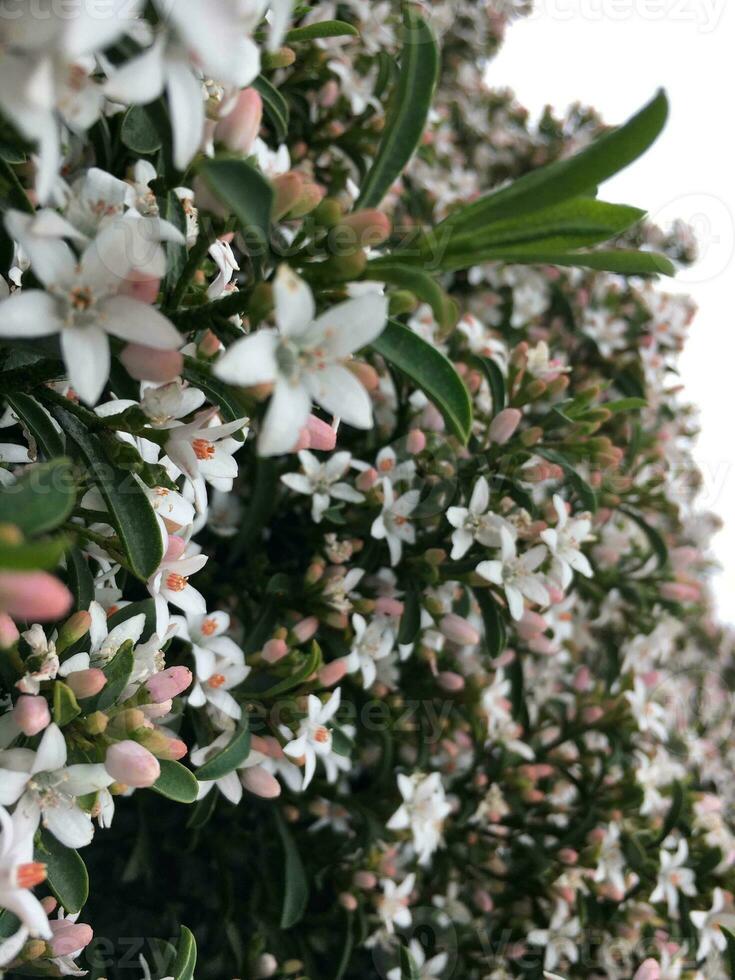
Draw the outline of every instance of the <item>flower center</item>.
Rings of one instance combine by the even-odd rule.
[[[193,440],[192,447],[198,460],[203,460],[212,459],[215,454],[215,448],[214,444],[203,438],[198,438]]]
[[[210,636],[214,634],[216,630],[217,626],[216,621],[212,619],[207,619],[203,621],[201,627],[201,631],[202,635],[206,636]]]
[[[328,743],[330,738],[330,732],[325,726],[319,726],[315,728],[313,735],[315,741],[324,744]]]
[[[216,689],[220,688],[225,684],[226,680],[225,675],[219,674],[214,674],[209,678],[207,682],[209,687]]]
[[[91,306],[93,302],[93,295],[89,287],[80,286],[72,289],[69,294],[69,302],[72,308],[77,312],[86,312]]]
[[[188,583],[188,578],[177,573],[170,572],[166,579],[166,586],[170,591],[179,592],[183,590]]]
[[[15,879],[18,888],[29,889],[43,882],[47,876],[47,869],[45,863],[35,862],[31,862],[19,865],[15,868]]]

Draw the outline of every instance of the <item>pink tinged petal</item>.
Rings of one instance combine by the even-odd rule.
[[[46,336],[59,332],[62,325],[57,313],[57,304],[50,295],[40,290],[28,290],[15,293],[0,303],[0,337],[21,337],[26,338]]]
[[[339,304],[320,316],[309,331],[308,340],[310,347],[312,336],[320,346],[324,346],[332,358],[343,358],[366,346],[382,333],[385,327],[388,313],[388,302],[386,297],[375,293],[369,293],[362,296]]]
[[[272,381],[277,377],[278,371],[275,355],[278,339],[275,330],[265,328],[235,342],[215,364],[213,370],[215,375],[222,380],[238,386],[247,387]]]
[[[289,452],[296,440],[299,432],[306,422],[311,406],[311,399],[307,390],[300,385],[292,385],[284,380],[278,380],[268,407],[258,442],[258,453],[265,456],[276,455]]]
[[[201,82],[193,72],[187,57],[183,56],[172,58],[169,52],[166,75],[166,83],[174,140],[174,163],[178,170],[185,170],[199,149],[202,140],[205,118],[204,103]]]
[[[372,403],[369,395],[355,375],[344,366],[337,364],[330,364],[320,370],[313,371],[305,376],[305,381],[314,400],[332,414],[341,417],[343,421],[357,428],[368,429],[372,427]]]
[[[72,386],[81,399],[89,405],[94,405],[99,399],[109,375],[110,360],[109,341],[104,331],[95,326],[78,327],[74,326],[66,326],[61,332],[61,347],[64,360]]]
[[[295,336],[302,335],[313,320],[315,312],[314,300],[310,287],[287,265],[283,264],[279,268],[274,281],[275,317],[280,331],[283,336]]]
[[[104,327],[110,333],[122,339],[141,344],[161,350],[177,350],[182,344],[182,336],[169,320],[153,307],[126,296],[117,296],[105,301],[101,308],[104,316]]]

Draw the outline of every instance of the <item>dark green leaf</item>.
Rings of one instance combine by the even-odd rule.
[[[64,457],[28,467],[15,483],[3,487],[0,491],[0,522],[17,525],[25,535],[37,535],[54,529],[67,520],[73,509],[76,499],[77,489],[71,461]]]
[[[468,442],[472,426],[472,406],[469,394],[462,380],[451,363],[445,356],[407,327],[394,320],[388,320],[385,330],[371,345],[373,349],[420,387],[441,412],[450,430],[464,443]]]
[[[69,550],[67,557],[67,583],[74,597],[74,606],[76,611],[88,610],[90,604],[94,598],[94,580],[89,566],[80,549],[74,547]]]
[[[146,107],[142,105],[133,105],[126,112],[121,125],[120,137],[123,143],[136,154],[147,155],[154,153],[161,148],[163,140],[156,127]]]
[[[6,400],[16,415],[35,441],[42,454],[49,459],[63,455],[65,450],[63,436],[56,428],[49,414],[34,398],[29,395],[17,393],[6,394]]]
[[[82,422],[64,408],[54,406],[53,413],[75,446],[80,457],[89,468],[90,474],[99,488],[109,509],[110,519],[118,534],[131,569],[140,579],[146,580],[156,571],[163,557],[163,546],[161,534],[155,514],[144,491],[131,474],[109,463],[96,436],[89,433]]]
[[[361,192],[355,208],[370,208],[378,205],[411,158],[420,141],[432,103],[439,70],[439,51],[431,29],[416,8],[407,3],[403,7],[404,37],[399,77],[387,109],[382,139],[375,158],[361,186]]]
[[[279,143],[286,141],[288,134],[290,113],[288,104],[279,91],[273,86],[271,82],[261,74],[252,82],[252,86],[258,91],[262,100],[264,113],[274,131],[275,138]]]
[[[560,160],[526,174],[508,186],[481,198],[449,216],[444,223],[456,227],[484,225],[490,222],[533,213],[594,190],[598,184],[623,169],[644,153],[661,132],[668,116],[668,103],[664,93],[660,92],[625,124],[607,133],[571,158]]]
[[[507,394],[506,393],[506,383],[502,372],[498,364],[489,357],[477,356],[471,358],[472,364],[479,368],[484,374],[489,384],[492,400],[492,410],[495,415],[505,408]]]
[[[50,889],[67,914],[75,914],[81,910],[88,898],[89,882],[86,866],[76,850],[65,847],[49,832],[42,829],[37,853],[39,860],[47,865],[47,878]]]
[[[648,403],[645,398],[631,397],[603,403],[603,407],[615,414],[625,412],[641,410],[646,407]]]
[[[457,308],[454,302],[431,275],[418,268],[406,265],[389,258],[385,259],[380,258],[369,262],[364,273],[363,278],[395,285],[412,293],[418,299],[430,306],[438,323],[445,330],[449,330],[456,325],[458,314]]]
[[[620,507],[621,511],[625,514],[639,526],[646,536],[651,546],[652,552],[657,558],[659,568],[663,568],[668,562],[668,548],[662,536],[655,528],[651,526],[643,516],[625,507]]]
[[[284,851],[284,894],[280,925],[281,929],[288,929],[300,921],[305,911],[309,895],[309,887],[307,877],[299,854],[291,834],[280,813],[276,810],[274,814],[276,828],[281,838]]]
[[[484,589],[477,589],[475,595],[484,621],[485,643],[489,656],[493,659],[498,658],[504,651],[506,647],[507,633],[506,623],[500,608],[490,593]]]
[[[401,980],[420,980],[420,972],[407,946],[401,944],[399,954],[400,960],[401,976]]]
[[[573,488],[584,505],[589,511],[596,512],[598,503],[596,493],[580,475],[574,465],[564,456],[554,450],[544,447],[535,447],[535,452],[550,462],[561,467],[565,474],[567,481]]]
[[[133,640],[126,640],[119,648],[113,657],[102,669],[107,679],[107,683],[96,697],[90,710],[102,710],[114,704],[127,686],[134,666]]]
[[[236,731],[233,737],[225,747],[215,755],[208,759],[196,772],[197,781],[215,781],[236,769],[249,756],[251,738],[247,716],[244,716],[240,726]]]
[[[271,217],[274,194],[272,185],[253,167],[244,160],[222,158],[203,161],[199,169],[205,183],[214,196],[230,209],[237,219],[246,238],[249,251],[257,258],[262,258],[268,250]]]
[[[404,609],[401,617],[397,641],[400,645],[413,643],[417,636],[420,628],[421,618],[420,592],[416,587],[409,586],[404,597]]]
[[[289,45],[294,43],[322,38],[327,38],[343,36],[359,36],[359,32],[353,25],[343,21],[335,20],[327,20],[290,30],[285,37],[285,43]]]
[[[0,568],[11,569],[17,571],[30,571],[38,569],[52,569],[56,567],[63,555],[68,545],[67,539],[62,537],[40,539],[30,542],[22,542],[18,544],[0,543]]]
[[[735,935],[729,930],[723,926],[719,927],[726,939],[727,947],[727,964],[730,980],[735,980]]]
[[[196,802],[198,792],[198,784],[196,778],[190,770],[178,762],[171,760],[160,760],[161,775],[151,788],[156,792],[163,796],[180,803],[189,804]]]

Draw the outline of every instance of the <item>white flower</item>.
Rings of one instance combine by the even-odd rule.
[[[209,247],[209,254],[217,266],[218,270],[218,275],[208,288],[207,295],[211,301],[222,296],[231,282],[234,274],[239,268],[230,244],[226,240],[218,239]]]
[[[449,522],[456,529],[452,535],[452,549],[451,556],[453,560],[462,559],[475,540],[487,547],[497,547],[501,545],[500,529],[505,528],[514,541],[517,535],[516,529],[505,519],[489,510],[490,491],[487,479],[482,475],[476,482],[467,508],[454,506],[449,508],[446,515]]]
[[[347,760],[333,752],[332,743],[332,730],[326,726],[339,708],[341,695],[340,688],[333,692],[328,701],[324,705],[314,694],[308,697],[307,717],[301,721],[296,738],[284,746],[283,751],[293,758],[304,762],[304,777],[302,789],[306,789],[314,776],[317,757],[321,759],[327,771],[327,777],[330,782],[336,781],[339,769],[345,769],[349,767]]]
[[[540,536],[547,546],[553,557],[551,574],[556,579],[563,590],[567,589],[572,581],[574,570],[587,577],[592,577],[593,571],[585,554],[581,551],[580,546],[590,535],[591,521],[588,515],[570,518],[564,501],[559,494],[554,494],[553,503],[558,516],[556,528],[548,528],[541,532]]]
[[[429,865],[432,854],[442,844],[442,831],[445,818],[452,810],[446,799],[440,773],[436,772],[426,776],[420,773],[415,773],[410,776],[397,774],[398,786],[404,801],[385,826],[390,830],[410,829],[413,836],[413,845],[421,865]]]
[[[206,603],[201,593],[189,584],[189,577],[203,567],[207,561],[207,555],[181,553],[177,556],[164,557],[158,569],[148,582],[148,590],[156,602],[157,622],[156,629],[160,636],[168,627],[168,611],[167,606],[169,602],[187,614],[202,615],[206,612]]]
[[[91,621],[89,633],[90,647],[90,660],[93,666],[104,667],[114,656],[122,644],[128,640],[132,640],[135,645],[140,638],[145,627],[145,614],[140,613],[130,617],[109,630],[108,625],[108,616],[102,605],[94,599],[89,607]]]
[[[511,535],[505,528],[500,528],[501,548],[501,560],[482,561],[475,570],[478,574],[495,585],[503,586],[511,616],[516,620],[522,619],[524,609],[524,598],[543,606],[550,602],[549,595],[544,583],[544,577],[535,571],[543,563],[548,553],[544,545],[538,545],[517,557],[515,543]]]
[[[582,332],[594,340],[603,357],[611,357],[615,352],[624,348],[627,344],[627,338],[628,326],[625,320],[613,317],[609,310],[602,310],[586,309],[582,325]]]
[[[191,643],[196,667],[195,680],[188,697],[188,703],[196,708],[210,705],[234,720],[240,720],[242,708],[229,691],[246,679],[251,669],[245,662],[243,652],[232,639],[224,635],[230,627],[230,616],[222,610],[210,613],[196,615],[188,614],[186,618],[172,617],[179,627],[179,636]]]
[[[8,749],[0,752],[0,784],[3,788],[0,803],[11,803],[19,797],[16,810],[21,818],[36,829],[40,821],[64,846],[76,848],[88,845],[94,836],[91,816],[76,805],[76,798],[105,789],[113,780],[102,764],[79,764],[67,766],[67,751],[65,739],[57,725],[53,723],[46,728],[36,752],[23,748]]]
[[[662,849],[660,856],[660,866],[656,887],[650,896],[650,903],[666,901],[669,916],[673,917],[677,915],[679,904],[679,891],[688,896],[693,896],[697,894],[694,871],[684,866],[688,856],[688,846],[686,841],[683,837],[679,842],[676,851],[672,852]]]
[[[206,397],[202,391],[184,383],[180,378],[171,382],[157,386],[148,386],[143,393],[140,402],[140,407],[148,417],[153,427],[166,429],[176,425],[179,420],[197,410],[204,404]]]
[[[723,953],[727,947],[727,940],[722,930],[723,926],[732,932],[735,927],[735,911],[730,903],[726,906],[724,892],[720,887],[715,887],[713,894],[713,901],[710,909],[706,911],[694,911],[690,913],[690,918],[699,933],[699,943],[696,955],[697,960],[706,959],[713,949]]]
[[[395,931],[395,927],[406,928],[410,926],[412,920],[412,916],[408,906],[409,899],[415,884],[415,874],[408,874],[399,886],[392,879],[383,879],[381,883],[383,894],[377,903],[377,911],[387,932],[392,935]]]
[[[81,398],[90,405],[97,402],[109,375],[110,359],[108,335],[155,348],[173,350],[181,346],[181,336],[171,322],[151,306],[119,293],[123,280],[132,267],[125,234],[121,234],[116,223],[105,228],[96,239],[87,246],[79,261],[65,241],[49,240],[32,260],[33,270],[46,288],[18,291],[0,302],[0,337],[39,337],[60,333],[61,351],[71,383]],[[121,222],[133,228],[140,222]]]
[[[265,328],[237,341],[214,366],[215,376],[239,386],[275,383],[258,444],[261,455],[276,455],[292,449],[315,401],[331,413],[358,428],[369,429],[372,424],[372,409],[369,395],[357,378],[345,365],[351,354],[370,343],[383,331],[387,316],[387,299],[374,292],[341,303],[315,319],[315,306],[311,290],[288,266],[282,265],[274,281],[275,315],[278,330]]]
[[[632,713],[639,730],[644,733],[650,732],[654,737],[664,742],[668,740],[668,733],[666,723],[666,711],[664,706],[654,701],[644,680],[640,677],[636,677],[634,681],[634,690],[625,692],[625,698],[629,702]]]
[[[374,683],[376,676],[376,663],[389,655],[395,645],[395,634],[388,620],[384,617],[377,616],[368,624],[362,615],[355,613],[352,617],[352,624],[355,634],[351,651],[346,660],[348,672],[353,673],[360,669],[362,673],[363,686],[366,690]]]
[[[198,780],[198,799],[205,797],[215,785],[228,801],[236,805],[242,799],[243,789],[237,771],[233,770],[216,780]],[[232,731],[225,731],[207,746],[193,749],[190,753],[191,762],[197,767],[204,765],[208,760],[227,746],[232,739]]]
[[[551,971],[564,959],[575,964],[580,956],[577,941],[581,931],[581,924],[577,917],[569,918],[566,906],[561,902],[557,907],[547,929],[531,929],[527,936],[527,942],[545,948],[544,961],[545,970]]]
[[[625,892],[625,870],[626,862],[620,844],[620,827],[612,823],[606,829],[604,838],[601,843],[597,859],[597,864],[593,880],[600,883],[607,882],[622,896]]]
[[[315,523],[320,523],[324,513],[330,505],[330,498],[356,503],[364,502],[365,496],[341,479],[348,471],[352,461],[351,453],[344,451],[335,453],[322,464],[316,456],[307,450],[301,450],[298,455],[304,474],[292,473],[283,475],[281,479],[289,488],[299,493],[313,496],[312,507],[312,518]]]
[[[383,494],[383,508],[381,513],[374,521],[371,528],[372,537],[386,540],[390,551],[391,565],[395,566],[400,562],[402,554],[402,547],[404,542],[411,544],[415,543],[415,529],[413,525],[408,519],[418,505],[420,497],[420,490],[409,490],[397,499],[391,482],[387,477],[382,480]]]
[[[46,867],[33,860],[35,826],[27,822],[20,811],[16,810],[12,817],[0,806],[0,896],[0,907],[7,909],[18,917],[25,928],[34,936],[51,937],[51,931],[46,915],[40,902],[29,890],[46,879]]]
[[[417,939],[412,939],[409,944],[409,951],[412,959],[418,971],[418,980],[428,980],[441,976],[445,969],[448,961],[448,954],[442,952],[428,960],[423,948]],[[387,980],[402,980],[403,975],[400,967],[396,967],[388,972],[386,976]]]
[[[174,165],[184,171],[202,144],[205,120],[204,90],[202,75],[239,88],[248,85],[260,72],[260,55],[257,45],[246,35],[256,26],[262,11],[250,5],[235,4],[224,0],[156,0],[158,11],[167,28],[159,32],[149,48],[123,65],[106,84],[105,92],[112,100],[128,104],[146,104],[167,93],[174,140]]]
[[[217,410],[212,408],[200,413],[191,423],[171,426],[165,448],[168,459],[191,481],[198,510],[206,510],[206,496],[203,481],[207,481],[217,489],[224,492],[230,491],[239,470],[233,454],[243,447],[245,442],[232,438],[234,433],[247,433],[248,419],[244,417],[220,425],[208,425]]]
[[[29,646],[32,656],[37,659],[34,669],[28,672],[16,683],[16,687],[24,694],[38,695],[40,689],[40,684],[45,681],[54,679],[58,673],[59,661],[56,651],[55,643],[47,638],[41,625],[35,623],[30,629],[21,634]]]

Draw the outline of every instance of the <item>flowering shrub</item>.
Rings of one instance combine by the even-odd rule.
[[[713,622],[707,580],[713,519],[696,509],[699,478],[690,455],[697,420],[680,397],[675,366],[694,307],[654,282],[695,257],[685,226],[664,235],[636,208],[600,201],[597,186],[648,148],[666,121],[662,93],[616,130],[579,105],[562,121],[547,113],[535,130],[510,93],[485,87],[486,62],[524,2],[292,3],[288,0],[88,2],[65,12],[50,0],[35,3],[0,3],[2,138],[0,142],[0,362],[5,440],[0,447],[0,968],[12,976],[332,978],[716,978],[735,974],[732,805],[731,640]]]

